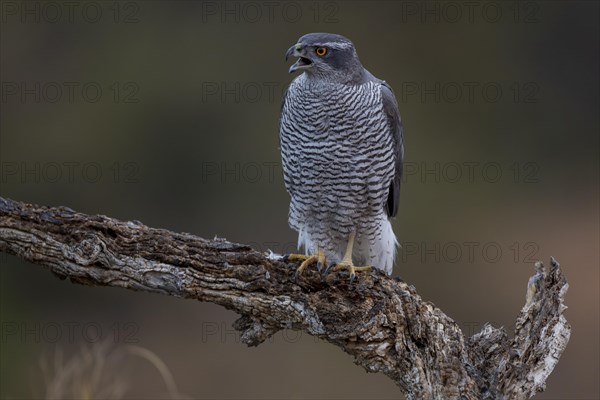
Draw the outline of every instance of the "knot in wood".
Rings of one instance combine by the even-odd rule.
[[[106,249],[106,245],[96,236],[90,235],[85,238],[75,245],[70,255],[73,260],[77,263],[84,266],[92,265],[99,261],[101,255]]]

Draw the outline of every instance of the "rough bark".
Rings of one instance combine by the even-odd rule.
[[[234,325],[247,345],[256,346],[281,329],[302,330],[336,345],[353,356],[356,363],[370,372],[383,372],[397,384],[409,399],[525,399],[544,389],[546,380],[568,343],[571,328],[562,314],[566,308],[563,304],[568,285],[557,262],[552,258],[549,269],[537,262],[535,275],[529,280],[525,305],[517,318],[515,336],[510,340],[505,331],[487,325],[476,335],[466,339],[457,324],[431,303],[421,299],[413,286],[378,272],[360,274],[359,279],[350,285],[347,273],[330,273],[323,282],[316,272],[307,270],[295,284],[293,276],[298,262],[289,262],[222,239],[207,240],[185,233],[178,233],[148,227],[136,221],[123,222],[101,215],[85,215],[64,207],[42,207],[0,198],[0,250],[46,267],[60,278],[87,285],[108,285],[195,299],[219,304],[242,315]]]

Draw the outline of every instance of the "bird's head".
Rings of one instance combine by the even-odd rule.
[[[358,78],[362,75],[363,69],[358,57],[353,43],[345,37],[340,35],[327,33],[310,33],[301,37],[298,42],[289,48],[286,53],[286,60],[291,56],[299,58],[289,69],[290,73],[300,70],[307,73],[309,76],[334,81],[345,82],[349,82]]]

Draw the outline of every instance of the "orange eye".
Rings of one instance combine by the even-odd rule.
[[[318,56],[322,57],[326,55],[327,53],[327,48],[323,47],[317,47],[315,51]]]

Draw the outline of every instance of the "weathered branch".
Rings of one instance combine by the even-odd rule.
[[[346,274],[330,273],[323,282],[316,272],[307,271],[296,285],[293,280],[296,263],[286,262],[224,239],[206,240],[192,235],[148,227],[138,222],[122,222],[108,217],[85,215],[63,207],[47,208],[0,198],[0,250],[47,267],[58,276],[84,285],[109,285],[213,302],[242,315],[233,326],[242,332],[242,340],[249,345],[257,345],[281,329],[302,330],[334,344],[355,357],[355,362],[370,372],[383,372],[399,386],[409,399],[525,399],[544,389],[546,380],[566,347],[570,334],[570,327],[563,316],[565,295],[568,285],[558,264],[552,258],[549,269],[536,263],[536,274],[529,280],[526,302],[517,319],[514,339],[509,339],[505,331],[486,325],[481,332],[466,339],[458,325],[430,302],[423,301],[412,286],[378,272],[360,275],[358,281],[350,285]]]

